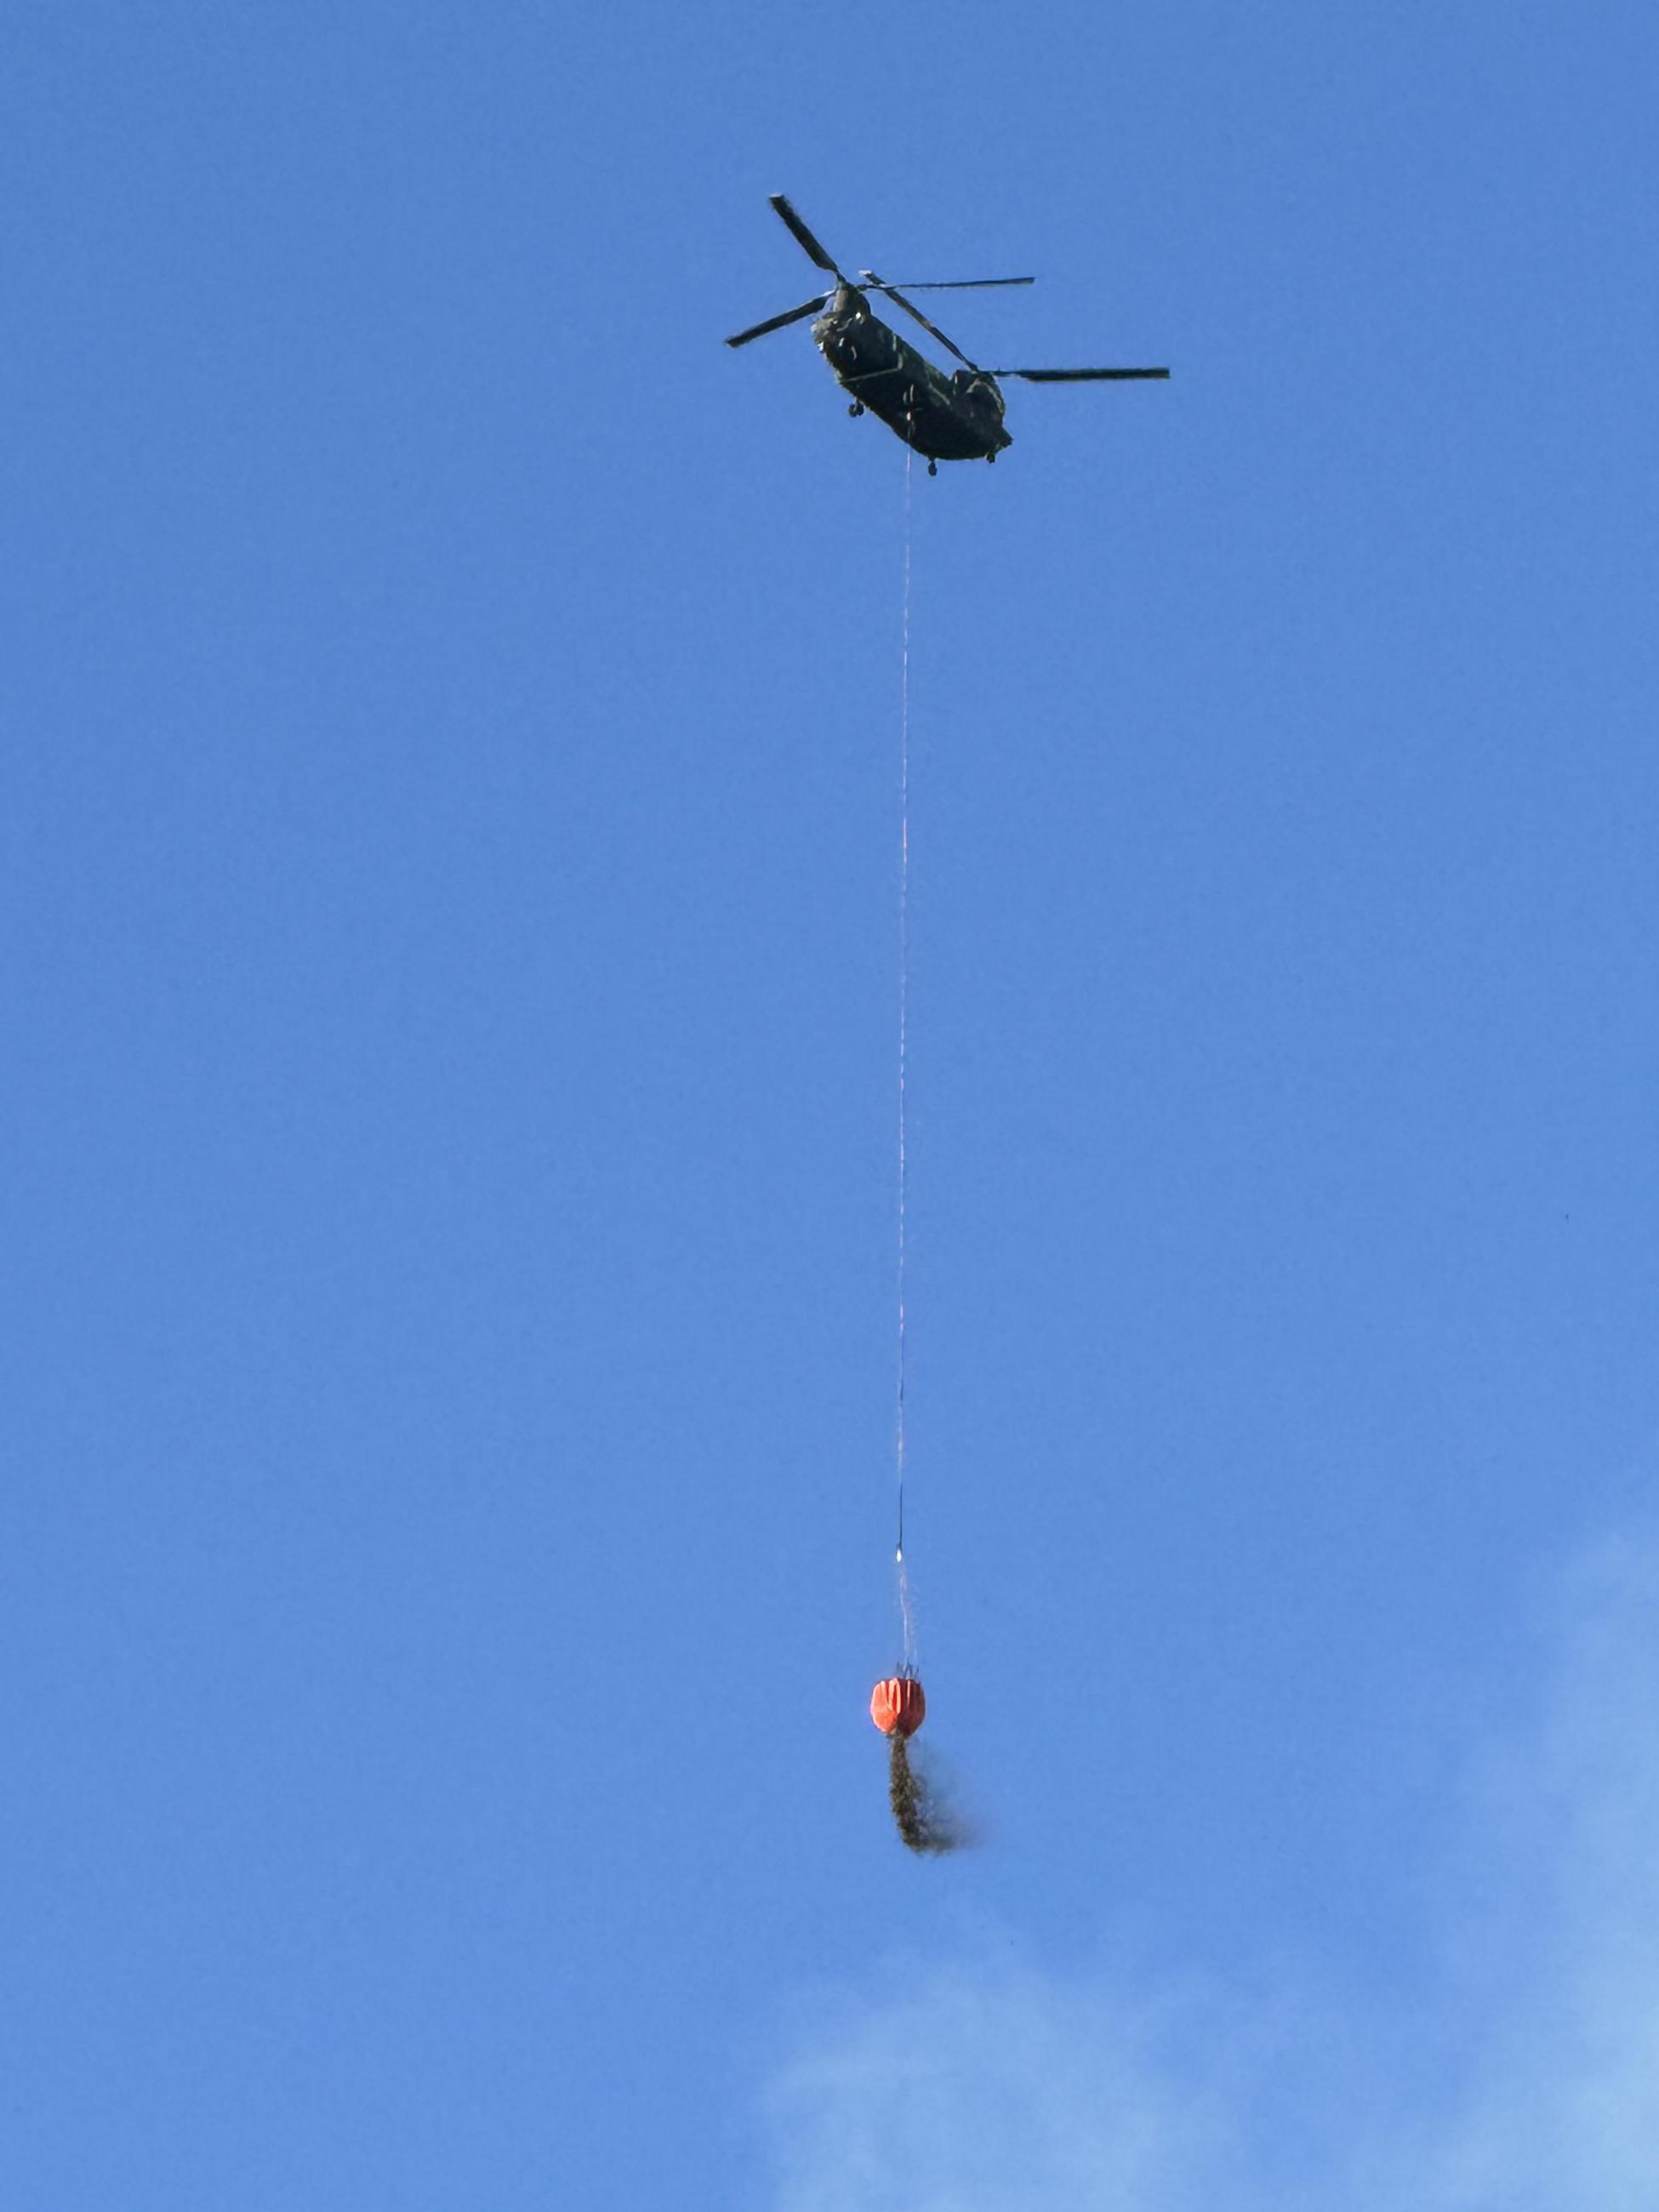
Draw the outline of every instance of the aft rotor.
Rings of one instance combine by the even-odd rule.
[[[727,338],[727,344],[734,349],[838,304],[845,295],[849,313],[862,302],[866,293],[878,293],[890,298],[969,368],[975,366],[896,287],[881,279],[872,270],[861,270],[857,283],[835,261],[783,194],[771,195],[769,204],[815,265],[836,280],[835,286],[794,307]],[[910,289],[985,289],[1030,284],[1032,276],[1006,278],[920,282],[908,285]]]

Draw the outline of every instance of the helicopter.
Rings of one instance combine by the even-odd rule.
[[[1004,425],[1005,401],[997,380],[1015,377],[1031,383],[1168,380],[1168,367],[1064,369],[983,368],[969,358],[899,288],[866,268],[855,284],[832,258],[785,196],[776,193],[769,203],[816,266],[835,279],[834,286],[802,304],[732,336],[725,342],[733,349],[814,314],[813,339],[850,398],[849,416],[872,412],[907,444],[928,459],[928,475],[936,477],[939,459],[994,459],[1012,441]],[[948,374],[908,344],[872,312],[870,295],[890,299],[963,366]],[[1023,276],[907,283],[906,289],[986,289],[1030,284],[1035,279]]]

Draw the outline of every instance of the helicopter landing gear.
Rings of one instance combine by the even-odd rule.
[[[930,477],[937,477],[938,470],[936,459],[929,459],[927,472]]]
[[[847,412],[849,417],[856,418],[862,416],[866,411],[865,404],[855,400],[848,406]]]

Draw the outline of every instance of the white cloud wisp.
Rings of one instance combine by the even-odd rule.
[[[773,2103],[779,2212],[1659,2212],[1659,1545],[1604,1545],[1568,1578],[1553,1678],[1529,1737],[1480,1760],[1469,1896],[1446,1928],[1444,1970],[1412,2022],[1382,2020],[1364,1992],[1340,2002],[1285,1989],[1265,1999],[1202,1987],[1135,1993],[1083,1975],[1068,1979],[969,1961],[937,1967],[878,2001],[851,1999],[776,2082]],[[1394,2057],[1407,2039],[1445,2057],[1407,2081]]]

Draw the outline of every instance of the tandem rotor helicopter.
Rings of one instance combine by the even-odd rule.
[[[771,195],[770,204],[815,265],[835,279],[833,289],[726,339],[733,349],[816,313],[811,336],[851,399],[848,413],[855,417],[869,410],[928,461],[928,474],[936,476],[939,459],[983,459],[990,464],[1012,441],[1004,427],[1004,399],[997,379],[1016,377],[1032,383],[1168,380],[1168,367],[1064,369],[982,368],[968,356],[895,286],[866,268],[856,285],[831,258],[784,195]],[[869,295],[889,297],[963,366],[948,374],[902,339],[871,311]],[[1024,277],[909,283],[908,289],[981,289],[1029,284],[1035,279]]]

